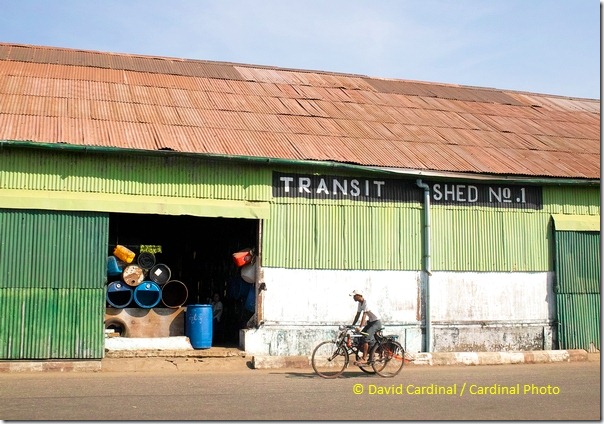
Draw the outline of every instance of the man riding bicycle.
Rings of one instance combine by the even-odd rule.
[[[370,343],[372,346],[375,341],[375,334],[382,326],[379,315],[376,309],[363,297],[363,293],[359,290],[355,290],[349,295],[353,297],[354,301],[359,303],[356,315],[352,324],[354,326],[362,312],[363,313],[360,326],[363,327],[361,331],[368,334],[367,336],[363,336],[360,341],[360,345],[362,348],[362,359],[356,365],[363,365],[367,364],[367,356]]]

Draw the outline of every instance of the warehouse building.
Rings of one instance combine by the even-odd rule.
[[[0,43],[0,359],[102,358],[108,333],[121,337],[185,335],[182,320],[188,305],[206,304],[215,292],[224,298],[224,318],[218,343],[239,346],[250,354],[307,355],[319,341],[332,336],[340,324],[351,323],[357,308],[348,293],[362,289],[379,310],[389,333],[396,333],[408,351],[471,351],[600,348],[600,100],[314,71]],[[181,301],[146,305],[111,302],[109,261],[118,245],[140,256],[151,252],[187,293]],[[243,279],[232,253],[252,249],[252,279]]]

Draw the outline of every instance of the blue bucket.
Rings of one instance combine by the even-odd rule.
[[[152,308],[159,304],[161,300],[161,289],[159,285],[152,281],[143,281],[142,283],[135,287],[133,295],[135,303],[142,308],[146,308],[147,309]]]
[[[194,304],[186,306],[186,334],[189,338],[191,344],[194,349],[204,349],[212,347],[213,325],[213,313],[212,306],[208,304]]]
[[[107,259],[107,276],[110,277],[116,277],[121,275],[122,271],[122,270],[119,265],[115,256],[108,256]]]
[[[133,291],[131,287],[120,281],[116,281],[111,283],[107,286],[106,299],[108,304],[115,308],[124,308],[130,304],[133,298]]]

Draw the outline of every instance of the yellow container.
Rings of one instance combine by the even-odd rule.
[[[122,261],[129,264],[130,263],[134,260],[135,255],[136,254],[124,246],[120,245],[116,245],[113,254]]]

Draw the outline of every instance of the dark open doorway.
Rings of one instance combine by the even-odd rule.
[[[171,272],[170,280],[178,280],[185,284],[188,291],[188,297],[184,305],[210,303],[212,297],[215,293],[219,294],[224,306],[222,324],[215,344],[227,346],[239,345],[239,330],[244,327],[253,314],[245,305],[245,300],[238,296],[233,296],[229,288],[239,276],[239,269],[234,263],[232,254],[245,248],[253,248],[257,251],[259,228],[259,220],[224,218],[214,218],[187,216],[152,215],[112,213],[110,217],[108,248],[111,256],[115,245],[123,245],[138,254],[141,245],[161,246],[161,252],[155,253],[156,263],[165,264]]]

